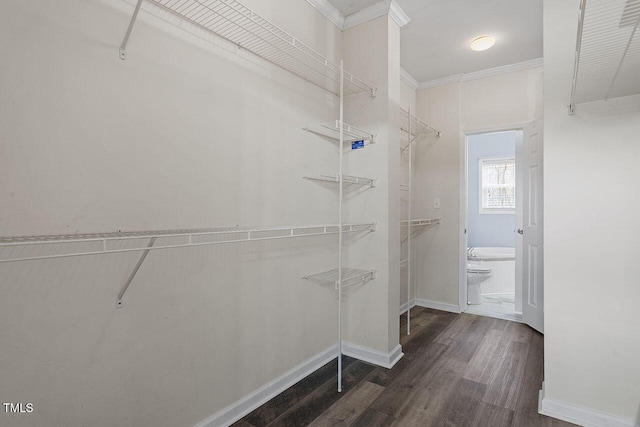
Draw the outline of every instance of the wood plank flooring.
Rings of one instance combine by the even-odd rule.
[[[412,312],[412,335],[406,336],[406,316],[401,317],[401,342],[405,356],[390,370],[378,367],[347,357],[343,358],[343,393],[336,392],[336,361],[331,362],[255,410],[236,423],[233,427],[291,426],[312,426],[317,427],[340,426],[376,427],[389,426],[421,427],[425,426],[536,427],[567,427],[573,425],[537,414],[538,394],[543,378],[543,336],[523,324],[468,314],[456,314],[416,307]]]

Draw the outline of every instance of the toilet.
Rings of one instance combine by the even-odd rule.
[[[481,291],[480,284],[488,279],[491,275],[491,268],[482,264],[475,262],[469,262],[467,266],[468,304],[475,305],[481,304]]]

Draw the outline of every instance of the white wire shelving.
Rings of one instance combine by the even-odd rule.
[[[39,236],[7,237],[0,238],[0,263],[29,261],[47,259],[129,252],[133,252],[224,244],[330,235],[335,235],[340,232],[338,223],[317,225],[265,227],[232,227],[208,229],[174,230],[110,233],[103,233]],[[342,233],[348,233],[375,231],[376,223],[342,224]],[[150,239],[154,240],[153,245],[149,246]]]
[[[20,262],[84,256],[132,252],[142,252],[136,265],[118,294],[116,308],[122,308],[124,296],[150,251],[155,250],[205,246],[224,244],[296,238],[327,235],[341,235],[345,233],[370,232],[375,231],[376,223],[355,223],[351,224],[331,224],[298,226],[256,227],[247,228],[233,227],[209,229],[174,230],[60,235],[8,237],[0,238],[0,263]]]
[[[375,143],[376,137],[375,135],[351,125],[343,122],[342,130],[340,124],[341,120],[337,120],[329,122],[311,126],[303,129],[309,132],[332,139],[338,141],[340,140],[342,135],[343,142],[351,143],[357,141],[362,141],[366,143]]]
[[[342,267],[341,281],[339,278],[340,276],[337,268],[324,272],[303,277],[303,279],[322,284],[334,284],[337,291],[340,285],[343,289],[353,285],[366,283],[368,281],[375,279],[376,271],[374,270],[365,270]]]
[[[408,192],[408,219],[401,222],[400,227],[407,227],[407,239],[401,241],[401,245],[406,241],[407,243],[407,258],[400,261],[400,268],[407,268],[407,333],[409,336],[411,329],[411,312],[410,308],[411,304],[411,284],[412,280],[411,261],[411,254],[413,227],[422,227],[440,223],[440,219],[413,219],[412,215],[413,203],[412,205],[413,167],[413,147],[422,141],[427,141],[427,151],[437,142],[441,135],[440,131],[432,127],[411,113],[411,109],[406,110],[401,108],[400,115],[401,119],[400,123],[401,135],[401,157],[406,157],[408,162],[408,183],[400,185],[400,190]]]
[[[640,32],[640,0],[581,0],[580,5],[573,77],[569,113],[574,114],[576,110],[576,104],[631,95],[640,94]]]
[[[368,186],[371,188],[375,187],[376,183],[375,179],[360,177],[346,175],[342,175],[343,180],[343,184],[350,185],[357,185]],[[338,173],[334,175],[305,176],[304,179],[309,180],[328,182],[339,184],[340,182],[340,177]]]
[[[236,0],[145,0],[149,3],[169,12],[200,29],[216,35],[249,52],[339,97],[341,85],[344,81],[344,94],[352,94],[366,92],[375,97],[376,92],[374,88],[345,70],[341,79],[341,67],[335,63]],[[126,59],[128,42],[143,0],[138,1],[120,50],[120,59]]]
[[[407,110],[401,108],[401,130],[402,134],[406,139],[406,144],[401,147],[401,152],[404,153],[409,149],[410,144],[421,142],[427,138],[431,139],[432,144],[441,136],[441,132],[426,123],[412,114]]]
[[[345,185],[365,185],[371,188],[375,186],[375,179],[344,175],[345,143],[352,143],[351,149],[363,148],[366,144],[375,142],[375,135],[344,122],[344,84],[340,83],[340,89],[339,116],[338,120],[309,127],[303,130],[325,138],[329,138],[339,143],[338,162],[338,172],[334,175],[308,176],[304,179],[332,182],[338,184],[338,193],[337,213],[339,226],[337,260],[337,268],[317,274],[304,276],[303,279],[322,284],[334,284],[337,295],[337,336],[338,340],[337,361],[337,391],[342,392],[342,309],[343,289],[356,284],[362,284],[375,279],[376,271],[350,268],[345,267],[343,263],[343,248],[344,244],[342,231],[343,226],[344,190]],[[344,74],[341,74],[341,81],[344,82]],[[342,60],[339,67],[343,70]]]
[[[407,220],[401,221],[401,227],[407,227],[412,226],[410,227],[427,226],[432,225],[439,224],[441,219],[440,218],[437,218],[433,219],[412,219],[411,221]]]

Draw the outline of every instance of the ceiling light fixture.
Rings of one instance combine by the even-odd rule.
[[[496,40],[494,36],[487,35],[483,35],[475,38],[470,44],[470,48],[475,51],[482,51],[486,50],[490,48],[495,44]]]

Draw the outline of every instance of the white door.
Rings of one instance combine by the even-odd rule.
[[[523,322],[529,325],[540,332],[544,331],[543,288],[543,178],[543,131],[541,122],[535,122],[524,129],[523,142],[521,152],[517,154],[518,166],[522,172],[522,192],[521,196],[522,206],[521,224],[518,224],[516,245],[521,251],[522,268],[518,269],[522,286],[522,302]]]

